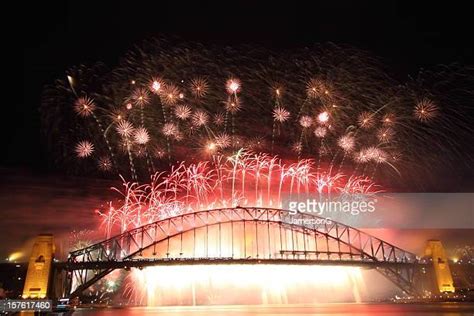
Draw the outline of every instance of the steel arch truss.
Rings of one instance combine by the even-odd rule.
[[[104,241],[70,253],[68,260],[70,265],[66,292],[73,296],[80,293],[115,269],[112,263],[127,261],[139,257],[189,260],[210,259],[264,259],[268,262],[273,259],[320,261],[346,261],[355,263],[372,262],[379,271],[407,293],[414,293],[412,269],[417,260],[415,255],[352,227],[319,217],[300,213],[293,215],[284,210],[267,208],[238,207],[209,210],[185,214],[151,223],[128,231]],[[96,269],[73,268],[82,263],[100,263]],[[103,262],[111,262],[110,267],[104,266]]]

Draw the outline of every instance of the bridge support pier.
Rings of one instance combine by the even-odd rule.
[[[451,293],[456,292],[453,283],[453,279],[448,262],[448,259],[441,241],[437,240],[429,240],[427,247],[425,251],[425,255],[431,257],[433,264],[435,275],[437,288],[440,293],[450,292]]]
[[[22,297],[25,298],[45,298],[52,293],[50,293],[50,287],[52,275],[52,266],[55,249],[53,236],[49,234],[43,234],[45,235],[40,235],[36,238],[29,261]]]

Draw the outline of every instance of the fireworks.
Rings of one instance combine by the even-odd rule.
[[[218,126],[220,126],[224,124],[225,122],[225,117],[223,113],[216,113],[214,116],[213,120],[215,125]]]
[[[331,193],[356,193],[373,194],[380,191],[374,183],[365,177],[345,176],[340,173],[317,172],[314,161],[310,159],[303,159],[297,162],[287,164],[278,157],[241,150],[227,159],[218,155],[213,156],[212,161],[202,161],[190,164],[180,163],[171,167],[168,172],[160,172],[152,175],[150,183],[141,185],[124,181],[122,190],[113,189],[119,192],[123,200],[117,208],[110,202],[106,209],[99,211],[107,225],[108,235],[115,224],[121,233],[135,227],[161,219],[185,213],[190,213],[203,209],[241,205],[266,206],[281,206],[283,193],[291,195],[304,193],[321,195]],[[385,160],[384,152],[377,148],[373,147],[364,149],[367,159],[379,163]],[[220,145],[210,140],[205,146],[206,153],[214,154]]]
[[[87,97],[82,97],[77,99],[74,105],[74,109],[77,114],[83,117],[86,117],[91,115],[95,109],[95,105],[93,100]]]
[[[306,194],[321,198],[326,194],[372,194],[383,190],[377,185],[381,178],[389,191],[398,184],[404,188],[416,180],[425,181],[424,172],[432,172],[433,153],[443,150],[445,158],[460,151],[459,142],[472,138],[472,130],[463,117],[465,100],[474,95],[460,84],[453,84],[445,68],[437,75],[431,74],[431,88],[426,70],[419,78],[402,83],[386,73],[386,68],[365,52],[326,45],[279,54],[262,50],[216,49],[187,43],[175,48],[159,41],[126,55],[123,62],[104,75],[107,80],[89,80],[98,77],[98,69],[81,66],[68,71],[68,76],[45,91],[41,114],[52,152],[64,164],[78,164],[70,170],[88,171],[96,169],[112,178],[123,175],[118,199],[107,204],[99,212],[107,236],[180,214],[225,207],[250,206],[282,208],[284,197]],[[456,90],[456,96],[445,96],[444,91]],[[72,77],[77,90],[71,91]],[[430,99],[415,99],[428,94]],[[436,124],[427,124],[437,118]]]
[[[225,107],[226,111],[233,114],[237,113],[241,108],[241,105],[239,101],[232,99],[231,99],[226,102]]]
[[[377,137],[380,142],[385,143],[391,141],[395,134],[394,130],[392,128],[382,127],[377,132]]]
[[[367,129],[373,126],[375,122],[374,121],[374,116],[372,113],[368,112],[362,112],[358,117],[358,123],[361,128]]]
[[[94,150],[94,146],[91,142],[87,141],[81,141],[76,145],[75,150],[77,157],[81,158],[85,158],[90,156],[93,152]]]
[[[355,146],[355,138],[349,135],[344,135],[339,138],[338,143],[339,147],[341,147],[345,152],[349,152],[353,150]]]
[[[325,111],[323,112],[322,112],[318,115],[317,119],[320,124],[326,124],[329,120],[329,113]]]
[[[143,127],[139,127],[141,128],[137,128],[134,132],[134,135],[133,135],[135,143],[140,144],[145,144],[149,142],[150,138],[148,131]]]
[[[327,128],[323,127],[317,127],[314,131],[314,135],[319,138],[324,138],[326,136],[327,132]]]
[[[209,115],[205,112],[202,110],[198,110],[192,115],[191,119],[193,126],[198,127],[199,127],[203,126],[207,124],[209,120]]]
[[[229,135],[225,134],[219,134],[215,139],[216,146],[223,149],[228,148],[231,144],[231,138]]]
[[[112,167],[112,163],[110,158],[106,156],[105,157],[101,157],[98,161],[98,168],[103,171],[110,171]]]
[[[161,99],[164,104],[169,106],[173,105],[178,101],[180,97],[180,93],[179,88],[172,84],[168,84],[163,90],[162,97]]]
[[[60,80],[46,91],[41,114],[54,152],[63,164],[73,163],[67,155],[79,156],[76,150],[77,134],[89,140],[100,157],[107,157],[114,163],[112,176],[120,174],[133,179],[147,179],[153,170],[176,161],[208,159],[210,153],[231,156],[241,149],[274,154],[286,159],[314,159],[321,168],[331,168],[375,179],[383,175],[386,180],[407,183],[399,174],[415,174],[421,172],[418,167],[430,157],[429,153],[446,148],[444,157],[449,158],[461,152],[458,143],[468,139],[472,129],[463,117],[463,101],[443,96],[438,87],[442,85],[445,92],[454,85],[447,83],[452,79],[431,74],[436,90],[426,86],[427,79],[402,84],[393,78],[365,52],[324,45],[317,48],[271,55],[272,62],[262,61],[263,51],[218,50],[200,45],[173,48],[158,42],[140,50],[140,54],[128,54],[124,62],[105,75],[108,80],[89,82],[88,78],[95,78],[97,69],[81,66],[68,71],[69,79]],[[91,166],[103,171],[102,164],[93,159],[82,161],[80,168]],[[386,161],[399,171],[395,180]],[[61,146],[53,139],[62,139],[71,146]],[[72,108],[77,115],[72,117],[65,111]],[[70,82],[72,78],[77,91],[71,91]],[[415,99],[420,95],[429,95],[430,98]],[[469,95],[472,91],[464,89],[463,96]],[[426,124],[438,117],[437,124]],[[404,159],[393,159],[402,152]],[[82,117],[94,118],[75,122]],[[214,144],[211,151],[207,147],[210,143]]]
[[[290,118],[290,112],[285,109],[282,107],[278,107],[273,110],[273,116],[274,120],[280,123],[282,123],[286,121]]]
[[[162,133],[166,136],[176,136],[178,133],[178,127],[173,123],[167,123],[163,125],[162,129]]]
[[[134,92],[131,97],[132,101],[137,105],[142,106],[148,104],[150,99],[148,92],[145,88],[137,88]]]
[[[311,79],[307,84],[306,89],[308,97],[313,98],[323,97],[324,96],[329,95],[329,91],[328,88],[324,82],[318,79]]]
[[[235,94],[240,91],[241,85],[239,80],[234,78],[230,79],[229,79],[226,84],[226,88],[229,94]]]
[[[192,79],[191,82],[190,86],[191,90],[195,96],[199,98],[203,97],[207,94],[209,86],[209,85],[206,79],[198,77],[199,78]]]
[[[391,126],[395,124],[396,122],[396,116],[392,113],[387,113],[389,114],[385,114],[382,119],[382,124],[387,126]]]
[[[432,101],[427,99],[422,99],[424,100],[419,101],[415,107],[414,112],[415,117],[422,122],[428,122],[435,118],[437,116],[438,112],[438,108]]]
[[[119,135],[125,138],[131,137],[134,130],[134,129],[133,125],[129,122],[124,120],[120,120],[122,121],[119,121],[116,127],[116,130]]]
[[[308,128],[312,125],[313,121],[313,119],[309,116],[302,116],[299,121],[300,125],[304,128]]]
[[[190,107],[186,105],[177,105],[175,108],[175,113],[176,117],[182,120],[184,120],[188,119],[191,115],[192,111]]]
[[[164,85],[163,81],[161,79],[153,78],[151,81],[150,88],[152,92],[157,94],[160,93],[160,92]]]

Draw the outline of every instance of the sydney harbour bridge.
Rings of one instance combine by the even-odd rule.
[[[420,260],[416,255],[360,230],[338,222],[332,221],[313,215],[298,213],[293,215],[283,209],[253,207],[238,207],[206,210],[167,218],[135,228],[85,248],[70,252],[67,262],[53,262],[50,268],[54,279],[63,279],[48,287],[48,280],[43,286],[49,289],[42,291],[50,296],[75,297],[116,269],[144,268],[149,266],[184,265],[258,264],[275,265],[319,265],[363,267],[369,269],[374,269],[391,281],[407,295],[415,295],[420,293],[418,278],[421,272],[430,271],[434,273],[439,292],[454,292],[452,278],[444,251],[436,242],[431,245],[430,260]],[[32,277],[27,276],[25,291],[29,288],[28,282],[34,283],[34,271],[31,271]],[[30,263],[37,264],[37,254],[34,248]],[[29,292],[25,296],[34,297],[34,293]],[[40,256],[51,258],[46,254]],[[38,290],[42,286],[35,285]]]

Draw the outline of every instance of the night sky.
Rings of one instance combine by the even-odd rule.
[[[473,65],[474,61],[472,34],[472,10],[463,2],[448,5],[431,2],[422,3],[389,1],[382,1],[369,3],[364,1],[326,1],[316,5],[276,2],[256,5],[245,1],[221,2],[220,6],[197,2],[126,2],[58,1],[57,4],[43,2],[29,7],[23,14],[26,35],[21,41],[24,51],[23,102],[14,108],[15,126],[10,130],[15,134],[8,138],[5,154],[1,156],[1,164],[32,166],[43,169],[46,165],[45,153],[39,137],[39,122],[37,111],[43,86],[64,75],[69,67],[83,63],[103,62],[112,67],[125,52],[142,41],[155,36],[178,36],[182,41],[191,40],[216,44],[220,43],[231,45],[253,43],[279,49],[298,47],[329,41],[341,44],[348,44],[367,50],[380,57],[395,75],[402,80],[417,73],[420,68],[455,62]]]
[[[436,3],[432,1],[423,3],[388,1],[374,1],[370,3],[363,1],[328,1],[315,5],[307,1],[299,3],[275,1],[257,5],[250,1],[221,1],[218,6],[197,2],[157,1],[153,2],[121,1],[59,1],[55,3],[42,1],[23,8],[16,23],[21,23],[21,27],[12,27],[15,46],[14,50],[18,55],[23,48],[23,73],[21,98],[17,98],[3,119],[8,135],[0,157],[2,213],[20,211],[26,207],[10,208],[15,202],[9,195],[9,190],[16,187],[15,181],[27,187],[31,177],[48,174],[41,183],[58,183],[48,175],[60,173],[52,164],[41,141],[38,110],[43,86],[65,75],[65,71],[73,65],[101,61],[112,67],[125,52],[143,40],[156,36],[172,36],[184,41],[189,40],[222,45],[256,44],[276,49],[289,49],[329,41],[339,44],[348,44],[371,52],[382,59],[394,76],[402,81],[410,75],[415,76],[419,69],[455,62],[468,65],[474,65],[472,16],[474,12],[465,2]],[[465,183],[467,189],[473,189],[472,180],[468,178]],[[17,170],[22,176],[15,177]]]

